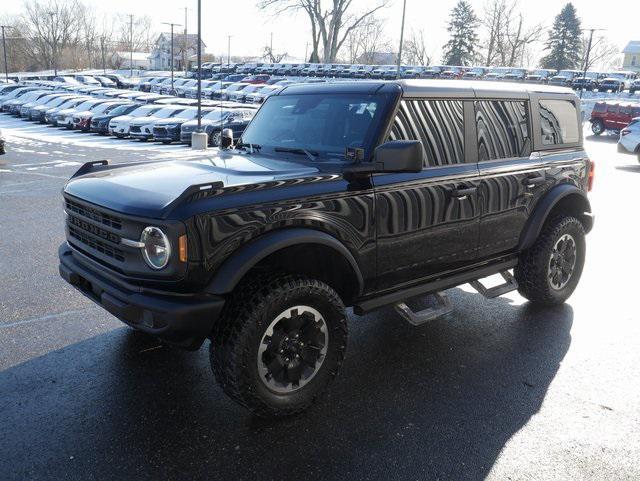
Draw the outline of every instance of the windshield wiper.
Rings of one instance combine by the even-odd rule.
[[[300,148],[275,147],[274,150],[276,152],[283,152],[297,154],[302,155],[306,155],[313,162],[318,155],[318,152]]]

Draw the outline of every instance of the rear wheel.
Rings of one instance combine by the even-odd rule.
[[[520,294],[534,303],[545,305],[557,305],[566,301],[574,291],[579,281],[583,268],[586,250],[585,235],[582,223],[574,217],[556,217],[546,222],[538,238],[534,244],[520,255],[518,264],[514,270],[514,275],[518,283]]]
[[[604,131],[604,125],[602,121],[598,119],[597,119],[592,122],[591,127],[592,132],[596,135],[601,135]]]
[[[279,416],[295,414],[309,407],[337,374],[345,356],[347,340],[347,329],[343,303],[335,291],[323,282],[299,276],[277,274],[256,278],[239,286],[213,330],[210,351],[211,364],[215,377],[227,395],[256,414],[266,416]]]

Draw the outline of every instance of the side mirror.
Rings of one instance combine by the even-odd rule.
[[[389,141],[377,147],[374,152],[374,164],[378,164],[378,171],[391,173],[402,172],[419,172],[423,169],[424,157],[424,153],[422,143],[416,140],[397,140],[395,141]]]
[[[387,142],[377,147],[374,152],[374,158],[372,162],[362,162],[348,166],[342,171],[345,178],[349,179],[374,173],[414,173],[419,172],[423,169],[424,155],[422,144],[420,141],[412,140],[399,140]]]
[[[226,149],[230,148],[233,144],[233,131],[230,129],[223,129],[221,135],[221,148]]]

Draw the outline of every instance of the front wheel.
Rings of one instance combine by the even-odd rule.
[[[215,377],[227,395],[256,414],[263,416],[282,416],[296,414],[308,408],[337,374],[344,359],[347,342],[347,328],[343,304],[336,292],[324,282],[299,276],[277,274],[264,277],[260,276],[239,286],[214,327],[210,349],[211,364]]]
[[[604,125],[602,121],[598,119],[592,122],[591,128],[592,132],[596,135],[601,135],[604,131]]]
[[[578,284],[584,265],[586,249],[584,226],[576,217],[556,217],[546,222],[538,238],[532,246],[521,254],[517,265],[514,270],[514,275],[518,283],[520,294],[532,302],[543,305],[556,305],[561,304],[569,298]]]
[[[221,145],[221,132],[217,132],[213,133],[210,137],[210,145],[216,147]]]

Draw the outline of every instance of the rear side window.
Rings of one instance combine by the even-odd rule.
[[[596,103],[594,106],[593,111],[596,112],[605,112],[607,108],[607,105],[602,103]]]
[[[607,112],[610,113],[618,113],[619,109],[619,105],[615,104],[616,105],[609,105],[607,108]]]
[[[464,129],[463,102],[451,100],[442,101],[438,100],[403,100],[396,116],[388,140],[421,140],[425,154],[425,167],[429,167],[464,163]]]
[[[531,151],[527,102],[523,101],[493,101],[474,101],[475,108],[478,148],[478,160],[482,161],[498,159],[529,156]]]
[[[567,100],[540,100],[539,105],[540,109],[542,145],[556,145],[576,143],[580,141],[577,112],[576,107],[574,102]]]

